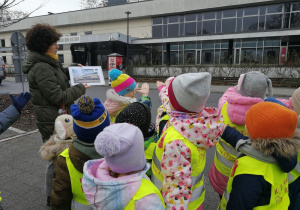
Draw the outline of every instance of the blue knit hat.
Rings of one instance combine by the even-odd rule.
[[[80,140],[84,142],[93,144],[96,137],[102,130],[110,124],[110,120],[108,114],[100,100],[96,98],[93,99],[88,96],[82,96],[79,100],[77,104],[73,104],[71,107],[71,112],[74,119],[73,127],[74,131],[78,138]]]

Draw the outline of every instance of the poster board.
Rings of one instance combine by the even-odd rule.
[[[87,83],[89,85],[105,85],[105,82],[102,69],[101,66],[84,66],[80,67],[76,66],[70,66],[72,67],[68,67],[70,75],[71,86],[73,86],[77,84],[83,83],[83,84]]]

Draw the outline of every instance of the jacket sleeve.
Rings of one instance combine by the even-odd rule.
[[[142,103],[148,107],[149,107],[150,111],[152,107],[152,105],[151,98],[148,96],[142,96],[139,100],[140,103]]]
[[[163,84],[165,85],[160,86],[159,96],[163,106],[166,111],[166,112],[170,117],[170,113],[171,111],[169,103],[170,103],[168,95],[168,89],[167,85]]]
[[[162,195],[166,204],[166,209],[187,209],[190,200],[191,194],[192,181],[191,176],[191,165],[188,159],[192,157],[189,148],[184,145],[184,143],[179,140],[174,140],[165,145],[165,149],[162,157],[161,164],[161,170],[163,177]]]
[[[218,107],[218,108],[221,112],[223,106],[227,101],[229,95],[231,95],[231,93],[236,92],[237,92],[237,90],[235,86],[228,88],[224,93],[219,100]]]
[[[265,200],[264,201],[261,195],[265,193],[271,195],[271,185],[267,182],[266,182],[262,176],[253,175],[245,174],[241,174],[243,175],[238,175],[233,179],[232,186],[232,190],[230,194],[230,198],[227,204],[227,210],[252,210],[257,206],[261,205],[266,205],[270,202],[270,198],[265,198]]]
[[[137,201],[136,200],[135,206],[135,210],[163,210],[165,209],[159,197],[155,194],[150,194],[142,198]]]
[[[78,84],[72,87],[68,88],[64,91],[61,88],[61,87],[58,82],[57,77],[54,72],[55,71],[50,70],[50,65],[48,69],[44,66],[39,66],[36,72],[36,82],[40,91],[43,93],[44,97],[48,99],[48,102],[54,105],[59,106],[61,101],[64,97],[66,105],[70,105],[82,95],[85,94],[85,89],[83,84]]]
[[[71,202],[73,197],[71,185],[71,182],[68,169],[65,158],[61,156],[59,156],[57,160],[56,166],[55,169],[56,174],[54,180],[53,178],[51,197],[51,209],[54,210],[63,210],[61,209],[67,210],[71,210]]]
[[[81,96],[85,94],[86,90],[83,84],[78,84],[65,90],[66,95],[65,102],[66,105],[70,105],[74,103],[74,101],[81,97]]]
[[[5,109],[1,112],[0,113],[0,134],[2,133],[10,127],[13,123],[19,119],[20,115],[19,111],[12,105],[11,105]]]
[[[223,139],[233,147],[236,148],[236,145],[239,140],[244,139],[248,139],[248,137],[243,135],[238,131],[236,129],[229,126],[226,126],[225,129],[222,134],[221,137]]]

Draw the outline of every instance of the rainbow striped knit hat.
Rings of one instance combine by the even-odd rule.
[[[123,73],[119,70],[117,69],[113,69],[109,71],[109,77],[111,78],[112,82],[111,81],[111,86],[115,91],[117,93],[122,96],[123,96],[132,91],[136,88],[136,82],[133,78],[126,74],[121,74]]]
[[[101,102],[97,97],[93,99],[88,96],[82,96],[79,100],[77,104],[72,104],[71,108],[71,112],[74,120],[73,125],[73,129],[78,139],[83,142],[93,144],[96,137],[104,128],[110,125],[110,120],[107,112],[105,108]]]

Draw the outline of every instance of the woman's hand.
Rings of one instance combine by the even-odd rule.
[[[85,89],[87,89],[91,87],[89,84],[88,86],[86,82],[84,85]]]
[[[78,63],[77,66],[82,67],[83,67],[83,65]]]

